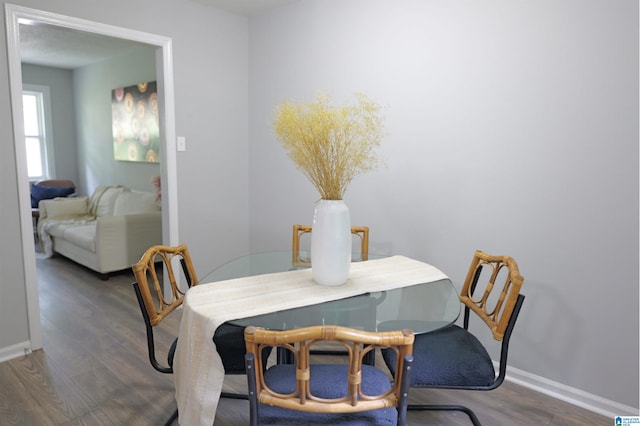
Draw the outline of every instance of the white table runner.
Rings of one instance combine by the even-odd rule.
[[[174,376],[180,424],[188,426],[197,425],[212,426],[224,379],[224,369],[212,339],[216,328],[226,321],[254,316],[353,296],[369,292],[389,290],[448,278],[443,272],[428,264],[402,256],[395,256],[386,258],[352,263],[348,280],[344,285],[332,287],[319,285],[313,281],[310,269],[267,274],[197,285],[188,291],[183,304],[183,311],[174,363]]]

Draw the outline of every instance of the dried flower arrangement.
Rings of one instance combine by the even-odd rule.
[[[286,101],[276,107],[274,126],[277,136],[289,157],[318,190],[323,200],[341,200],[348,185],[357,175],[373,170],[378,166],[378,159],[375,150],[380,144],[383,136],[383,118],[380,114],[381,107],[363,94],[356,94],[356,102],[352,105],[336,106],[331,104],[326,94],[319,94],[315,100],[309,103],[294,103]]]

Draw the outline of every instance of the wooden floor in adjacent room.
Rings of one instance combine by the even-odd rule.
[[[162,425],[175,408],[172,377],[156,372],[148,363],[144,325],[131,284],[134,278],[129,270],[114,274],[108,281],[101,281],[97,274],[59,256],[47,260],[37,259],[44,349],[0,364],[0,425],[67,425]],[[411,401],[427,403],[462,403],[473,409],[485,426],[526,426],[611,425],[613,420],[505,381],[502,387],[490,392],[411,390]],[[247,401],[221,399],[214,426],[248,425],[248,405]],[[409,425],[469,425],[468,417],[459,413],[409,412]],[[179,318],[158,333],[159,351],[166,351],[178,327]],[[224,383],[227,390],[245,387],[245,376],[234,376]]]

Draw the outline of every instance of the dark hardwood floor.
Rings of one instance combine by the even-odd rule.
[[[97,274],[59,256],[46,260],[38,259],[38,274],[44,349],[0,364],[0,425],[65,425],[162,425],[175,408],[172,377],[155,371],[148,362],[144,326],[131,284],[134,278],[129,270],[113,274],[108,281],[101,281]],[[613,420],[505,381],[502,387],[490,392],[412,390],[411,401],[435,403],[461,403],[473,408],[485,426],[504,425],[532,426],[549,425],[611,425]],[[248,405],[246,401],[221,399],[214,426],[243,425],[248,423]],[[468,417],[459,413],[409,412],[409,425],[469,425]],[[158,332],[159,350],[165,353],[179,327],[179,312]],[[224,387],[230,390],[240,390],[245,387],[245,376],[230,376]]]

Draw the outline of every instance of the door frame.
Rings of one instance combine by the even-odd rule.
[[[8,61],[15,150],[16,170],[24,265],[25,288],[29,326],[29,341],[31,350],[41,349],[43,344],[36,268],[35,249],[30,208],[30,193],[24,141],[22,102],[22,78],[19,28],[20,24],[44,24],[123,39],[148,45],[156,48],[156,71],[160,116],[160,153],[162,160],[160,164],[162,183],[162,224],[163,244],[174,245],[178,243],[177,173],[175,123],[175,107],[172,38],[130,29],[14,5],[6,3],[5,10]]]

